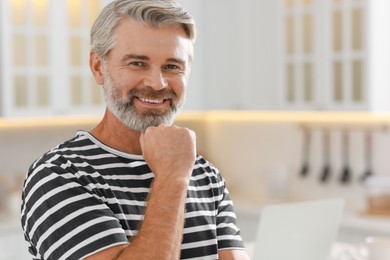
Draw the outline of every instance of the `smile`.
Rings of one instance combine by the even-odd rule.
[[[154,104],[162,104],[164,101],[164,99],[152,99],[140,98],[138,99],[142,102]]]

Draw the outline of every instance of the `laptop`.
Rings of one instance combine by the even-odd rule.
[[[344,202],[340,199],[330,199],[328,200],[320,200],[270,205],[264,207],[261,212],[260,217],[253,254],[253,260],[328,260],[330,255],[332,245],[336,238],[343,211]]]

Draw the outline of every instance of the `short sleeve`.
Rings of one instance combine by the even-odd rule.
[[[217,231],[218,249],[243,249],[244,245],[240,233],[240,231],[236,223],[236,215],[234,211],[233,204],[232,200],[230,198],[229,193],[224,181],[221,176],[219,176],[223,185],[220,188],[222,193],[221,200],[218,205],[217,226]]]
[[[22,197],[22,226],[26,239],[30,245],[30,253],[37,259],[80,259],[106,248],[117,245],[129,243],[125,233],[118,220],[114,214],[94,190],[93,187],[83,184],[76,174],[63,167],[44,163],[31,170],[25,182]]]

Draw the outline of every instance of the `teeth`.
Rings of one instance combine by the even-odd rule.
[[[162,104],[164,100],[162,99],[150,99],[140,98],[139,97],[140,101],[149,103],[158,104]]]

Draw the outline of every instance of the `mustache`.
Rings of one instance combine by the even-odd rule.
[[[139,89],[135,88],[130,90],[127,94],[129,100],[131,101],[135,98],[139,98],[140,97],[144,98],[157,99],[168,99],[173,100],[176,98],[176,94],[170,89],[166,88],[159,90],[154,90],[153,88],[149,87],[145,87],[141,89]]]

